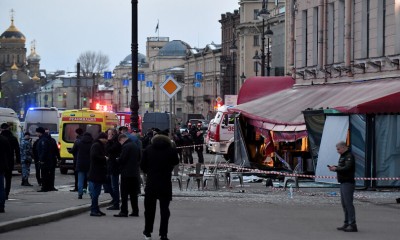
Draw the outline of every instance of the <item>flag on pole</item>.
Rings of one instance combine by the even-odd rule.
[[[158,20],[155,30],[155,32],[157,32],[159,28],[159,22]]]

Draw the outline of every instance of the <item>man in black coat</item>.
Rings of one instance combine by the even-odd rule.
[[[105,214],[101,212],[98,204],[98,199],[101,193],[101,189],[103,184],[107,183],[107,162],[108,158],[106,154],[105,146],[107,142],[107,134],[102,132],[101,131],[96,139],[92,145],[90,151],[90,166],[88,174],[89,189],[91,197],[91,211],[90,216],[96,216],[94,217],[104,216]]]
[[[51,185],[52,181],[51,179],[52,159],[51,142],[50,142],[48,137],[45,132],[45,129],[42,127],[38,127],[37,129],[36,127],[36,132],[39,137],[36,144],[36,149],[38,157],[38,162],[40,163],[42,182],[42,186],[40,190],[37,192],[43,192],[52,191],[52,187]]]
[[[14,158],[17,164],[21,162],[20,153],[20,148],[18,140],[12,133],[10,130],[10,126],[6,123],[4,123],[0,125],[1,131],[1,135],[5,137],[8,141],[11,148],[10,154],[8,156],[8,167],[5,173],[5,198],[7,201],[10,192],[11,186],[12,172],[14,168]]]
[[[132,212],[129,216],[139,216],[138,199],[138,195],[140,191],[140,173],[139,168],[141,152],[140,148],[125,134],[120,134],[118,137],[118,141],[122,146],[121,153],[117,161],[120,165],[121,181],[121,211],[117,214],[113,216],[118,217],[128,217],[128,195],[131,202]]]
[[[55,188],[55,170],[57,165],[57,161],[61,159],[59,150],[58,145],[55,139],[51,137],[51,133],[50,133],[49,129],[45,128],[45,134],[50,144],[51,159],[50,164],[50,169],[49,173],[50,173],[49,179],[50,189],[49,191],[57,191],[59,190]]]
[[[8,164],[7,162],[11,151],[9,150],[11,149],[7,140],[4,136],[0,135],[0,213],[4,213],[5,211],[5,197],[6,197],[4,185],[4,177],[5,173],[8,169]]]
[[[144,201],[145,213],[145,227],[143,233],[146,239],[151,239],[151,234],[153,231],[153,227],[156,209],[157,198],[160,203],[160,211],[161,217],[159,233],[162,240],[167,240],[168,229],[168,225],[170,214],[169,205],[172,198],[172,187],[171,176],[174,166],[178,164],[179,160],[177,152],[173,145],[172,141],[165,135],[157,134],[151,139],[151,144],[144,151],[141,164],[140,165],[143,172],[148,175],[145,187],[145,197]]]
[[[120,190],[119,192],[120,184],[119,180],[120,170],[119,164],[116,159],[120,156],[121,152],[121,145],[118,141],[118,131],[113,128],[108,130],[107,129],[108,140],[106,146],[106,152],[109,158],[107,162],[107,174],[110,179],[111,183],[111,191],[112,199],[111,206],[106,209],[109,210],[119,210],[120,198]]]

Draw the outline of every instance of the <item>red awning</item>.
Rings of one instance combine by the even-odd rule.
[[[302,111],[309,109],[335,109],[341,112],[346,113],[362,114],[369,113],[400,113],[400,80],[375,80],[371,81],[307,86],[299,86],[288,89],[230,108],[228,112],[239,112],[246,117],[250,119],[252,125],[271,130],[282,131],[300,131],[305,130],[305,123]]]
[[[253,100],[282,90],[291,88],[295,82],[292,77],[282,76],[279,77],[275,76],[273,77],[251,77],[245,80],[243,86],[241,87],[238,95],[237,104],[245,103]]]

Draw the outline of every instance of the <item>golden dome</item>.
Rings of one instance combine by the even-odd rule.
[[[11,65],[11,70],[18,70],[18,68],[15,62],[14,62],[12,66]]]
[[[32,78],[32,80],[36,82],[40,80],[40,79],[36,74],[35,72],[35,74]]]
[[[24,34],[23,34],[15,27],[14,22],[14,18],[12,14],[11,19],[11,24],[9,28],[4,32],[0,35],[0,41],[3,42],[16,42],[25,43],[26,38],[25,38]],[[12,12],[13,14],[13,9]]]

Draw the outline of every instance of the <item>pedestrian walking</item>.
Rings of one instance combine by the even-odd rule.
[[[10,130],[10,126],[6,123],[4,123],[0,125],[1,133],[1,135],[5,137],[8,141],[10,146],[11,151],[9,152],[12,153],[8,155],[8,167],[5,173],[5,198],[7,201],[11,188],[12,172],[14,169],[14,158],[16,163],[20,163],[21,162],[20,153],[20,149],[18,139],[14,136]]]
[[[33,157],[33,153],[32,140],[29,132],[26,132],[21,140],[20,148],[21,154],[21,159],[22,177],[21,186],[33,186],[33,185],[29,183],[30,169]]]
[[[161,134],[157,134],[151,139],[151,144],[144,150],[141,164],[140,165],[143,172],[148,175],[145,187],[145,197],[144,202],[145,214],[145,225],[143,234],[147,240],[151,238],[155,216],[157,199],[159,200],[161,218],[160,223],[159,234],[162,240],[168,240],[168,227],[170,215],[169,205],[172,198],[172,185],[171,178],[173,167],[179,163],[179,159],[176,150],[173,146],[172,141],[166,136]]]
[[[121,211],[113,217],[128,217],[128,196],[130,199],[132,211],[130,215],[135,217],[139,216],[138,199],[138,195],[140,192],[140,173],[139,168],[141,152],[140,148],[125,134],[121,134],[118,136],[118,140],[122,147],[120,156],[117,160],[119,164],[120,168],[121,178]]]
[[[85,182],[87,181],[87,176],[89,171],[90,165],[90,152],[93,141],[93,137],[92,136],[89,132],[85,132],[78,141],[75,141],[75,142],[72,149],[71,148],[71,152],[75,157],[76,164],[75,165],[75,169],[74,169],[78,176],[78,185],[77,183],[78,191],[78,199],[82,199],[82,198],[84,191]]]
[[[106,152],[108,157],[107,166],[107,174],[111,181],[111,193],[112,197],[111,206],[106,209],[108,210],[119,210],[120,198],[120,186],[119,182],[120,172],[119,164],[117,161],[117,159],[121,153],[121,145],[118,141],[118,131],[113,128],[107,131],[108,138],[106,145]]]
[[[106,155],[105,146],[107,142],[107,134],[102,131],[92,145],[90,151],[90,166],[88,176],[90,196],[91,196],[91,209],[90,216],[103,216],[106,214],[100,211],[98,203],[98,199],[101,193],[101,189],[103,184],[107,183],[107,161],[108,157]]]
[[[52,145],[48,137],[45,132],[45,129],[42,127],[38,127],[37,129],[36,127],[36,132],[39,138],[37,140],[36,149],[38,157],[38,161],[40,165],[41,175],[41,179],[42,183],[41,188],[38,192],[45,192],[52,191],[51,182],[52,182],[51,177],[52,161],[53,161],[52,150]]]
[[[341,154],[337,166],[328,166],[329,170],[337,173],[337,179],[340,184],[340,188],[341,202],[344,213],[344,225],[336,229],[341,230],[348,232],[356,232],[358,231],[356,223],[355,208],[353,203],[355,186],[355,159],[353,155],[348,147],[345,142],[342,141],[336,144],[337,153]]]
[[[8,141],[4,136],[0,135],[0,213],[4,213],[5,211],[5,202],[6,198],[5,187],[4,188],[5,182],[5,174],[8,170],[8,162],[9,156],[11,153],[11,148]]]

